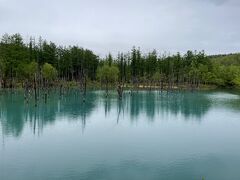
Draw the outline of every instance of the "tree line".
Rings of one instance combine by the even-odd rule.
[[[128,53],[119,53],[117,57],[114,57],[110,54],[103,58],[101,58],[92,51],[78,46],[70,46],[66,47],[56,45],[55,43],[44,40],[41,37],[37,39],[31,37],[28,42],[24,42],[20,34],[7,35],[9,34],[4,34],[1,39],[0,46],[0,84],[2,88],[8,88],[23,87],[27,88],[36,87],[49,87],[57,85],[62,86],[68,82],[75,82],[84,92],[88,83],[94,82],[103,86],[108,90],[110,86],[116,86],[120,96],[124,87],[128,86],[133,89],[144,88],[150,88],[166,89],[170,90],[176,88],[188,88],[192,89],[199,88],[204,85],[212,85],[224,87],[236,87],[240,86],[240,54],[212,56],[207,56],[204,51],[187,51],[183,56],[179,53],[171,55],[164,54],[160,55],[154,50],[148,53],[142,53],[140,48],[133,47]]]

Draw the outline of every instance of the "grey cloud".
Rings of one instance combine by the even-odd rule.
[[[240,5],[240,1],[238,0],[202,0],[203,2],[212,3],[216,5],[229,5],[233,6]],[[199,1],[201,0],[197,0]]]
[[[0,35],[6,32],[11,33],[19,32],[26,38],[32,35],[37,36],[42,35],[42,37],[62,45],[77,44],[92,49],[102,56],[111,51],[116,54],[119,51],[128,51],[133,45],[141,47],[143,51],[150,50],[155,48],[161,52],[165,51],[174,53],[178,51],[183,52],[189,49],[195,50],[200,50],[205,49],[207,53],[222,53],[239,51],[240,38],[238,34],[240,30],[240,26],[238,22],[240,17],[239,0],[180,0],[120,0],[87,0],[50,0],[35,1],[29,0],[0,0]]]
[[[211,2],[217,5],[220,5],[225,3],[229,1],[230,0],[202,0],[204,1]]]

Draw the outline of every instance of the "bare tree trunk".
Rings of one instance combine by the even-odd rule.
[[[106,97],[108,97],[108,87],[109,89],[108,84],[108,79],[106,82]]]
[[[34,76],[34,90],[35,102],[35,106],[37,106],[37,90],[36,77],[36,73]]]
[[[2,77],[0,77],[0,89],[2,89]]]
[[[118,96],[120,100],[122,99],[123,89],[123,87],[120,83],[118,86],[117,92],[118,90]]]
[[[63,85],[61,83],[60,88],[60,97],[61,99],[63,92],[62,94]]]

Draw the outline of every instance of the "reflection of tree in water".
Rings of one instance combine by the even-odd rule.
[[[86,100],[87,101],[83,102],[81,93],[77,90],[68,90],[61,99],[58,92],[50,92],[46,105],[42,97],[42,95],[37,107],[34,107],[34,101],[30,99],[29,103],[24,102],[23,92],[3,93],[0,96],[0,123],[3,134],[18,137],[21,133],[24,127],[24,123],[29,123],[33,129],[33,133],[40,133],[46,125],[53,123],[59,118],[63,117],[68,120],[81,120],[83,129],[85,127],[87,119],[96,107],[104,108],[105,116],[108,116],[112,109],[116,110],[116,119],[118,123],[122,114],[124,119],[124,117],[129,116],[131,121],[137,121],[142,114],[146,115],[148,120],[154,121],[155,115],[167,114],[176,115],[182,115],[186,120],[191,119],[197,119],[201,120],[202,116],[209,110],[213,103],[213,101],[208,97],[208,93],[202,92],[163,92],[159,94],[156,92],[135,92],[132,94],[125,92],[122,100],[118,100],[117,95],[113,94],[107,98],[104,96],[104,92],[97,92],[93,91],[87,93]],[[238,110],[240,109],[240,99],[228,99],[225,103],[221,103],[221,106]]]
[[[8,94],[1,95],[0,114],[0,121],[4,134],[8,135],[19,136],[23,130],[25,122],[29,122],[33,130],[34,134],[37,128],[39,134],[42,130],[45,125],[53,123],[57,120],[57,117],[63,117],[61,116],[71,117],[67,119],[73,119],[79,120],[80,116],[84,129],[86,122],[86,118],[92,111],[96,105],[97,96],[95,93],[89,92],[86,98],[86,102],[84,103],[81,98],[80,92],[69,91],[65,96],[60,99],[58,93],[54,92],[50,92],[47,102],[48,103],[44,103],[44,101],[41,97],[37,107],[34,107],[34,103],[32,100],[28,103],[24,102],[23,93],[20,92],[13,94],[6,93]]]
[[[25,117],[24,113],[23,98],[22,99],[18,98],[19,94],[19,92],[13,93],[13,94],[9,92],[7,93],[5,93],[0,96],[0,118],[2,130],[3,131],[5,135],[12,135],[16,137],[20,135],[23,129],[24,125],[24,117]]]
[[[240,110],[240,99],[233,99],[230,101],[225,102],[225,104],[224,105],[229,108],[235,110],[239,112]]]
[[[117,113],[117,125],[119,122],[119,120],[121,113],[124,115],[123,102],[122,100],[118,100]]]
[[[211,101],[203,94],[205,93],[197,92],[174,92],[163,95],[163,96],[160,100],[160,104],[161,108],[168,112],[172,113],[176,115],[179,113],[183,115],[186,119],[193,117],[195,117],[199,119],[208,111],[211,105]]]
[[[35,107],[30,101],[30,104],[26,104],[25,102],[25,107],[26,121],[29,122],[30,122],[32,129],[33,127],[33,130],[34,134],[37,128],[39,134],[43,129],[46,124],[50,124],[55,122],[57,113],[58,111],[58,103],[57,105],[58,98],[54,95],[50,94],[46,104],[43,100],[43,97],[39,102],[37,107]]]
[[[105,118],[110,112],[111,108],[112,99],[108,98],[104,98],[103,101],[105,114]]]
[[[228,108],[235,111],[239,112],[240,110],[240,92],[237,90],[228,90],[224,91],[224,98],[222,99],[218,97],[216,101],[215,100],[215,105],[220,107],[227,108]],[[220,93],[218,93],[213,93],[213,95],[216,95]]]
[[[91,92],[87,93],[86,99],[84,103],[83,101],[80,92],[76,92],[74,93],[70,92],[68,95],[67,93],[60,102],[60,111],[59,111],[61,115],[66,115],[71,116],[71,119],[78,119],[79,117],[86,118],[86,116],[90,114],[95,107],[97,102],[96,103],[98,95],[93,92]]]
[[[130,112],[131,120],[134,121],[132,120],[137,120],[138,116],[142,110],[143,108],[143,104],[144,94],[142,93],[135,93],[137,92],[130,94],[132,95],[127,95],[128,97],[127,99],[129,104],[128,108],[130,109],[128,109]]]
[[[156,107],[156,97],[155,95],[157,94],[150,92],[147,94],[146,93],[145,100],[146,98],[145,107],[146,114],[150,121],[151,120],[154,118]]]
[[[158,114],[165,113],[170,113],[176,115],[181,114],[187,119],[193,117],[195,117],[199,119],[207,112],[211,105],[211,101],[203,93],[197,92],[190,93],[192,92],[165,92],[161,93],[153,92],[138,92],[140,93],[135,93],[131,95],[126,94],[123,100],[126,103],[123,103],[123,108],[127,110],[130,114],[131,120],[136,119],[136,121],[141,113],[145,113],[149,120],[153,120],[157,112]]]

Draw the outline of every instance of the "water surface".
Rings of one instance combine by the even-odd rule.
[[[115,92],[111,93],[110,97],[105,98],[103,91],[91,91],[87,93],[86,102],[83,102],[81,94],[75,90],[69,90],[61,99],[57,91],[50,93],[47,103],[41,98],[37,107],[34,107],[33,99],[26,103],[22,91],[6,92],[0,92],[0,131],[1,135],[0,156],[0,180],[37,180],[50,179],[123,180],[144,179],[184,180],[188,179],[195,180],[207,179],[216,180],[240,180],[240,169],[240,97],[238,93],[234,92],[213,91],[209,92],[150,92],[144,91],[131,94],[125,93],[122,101],[119,101]]]

